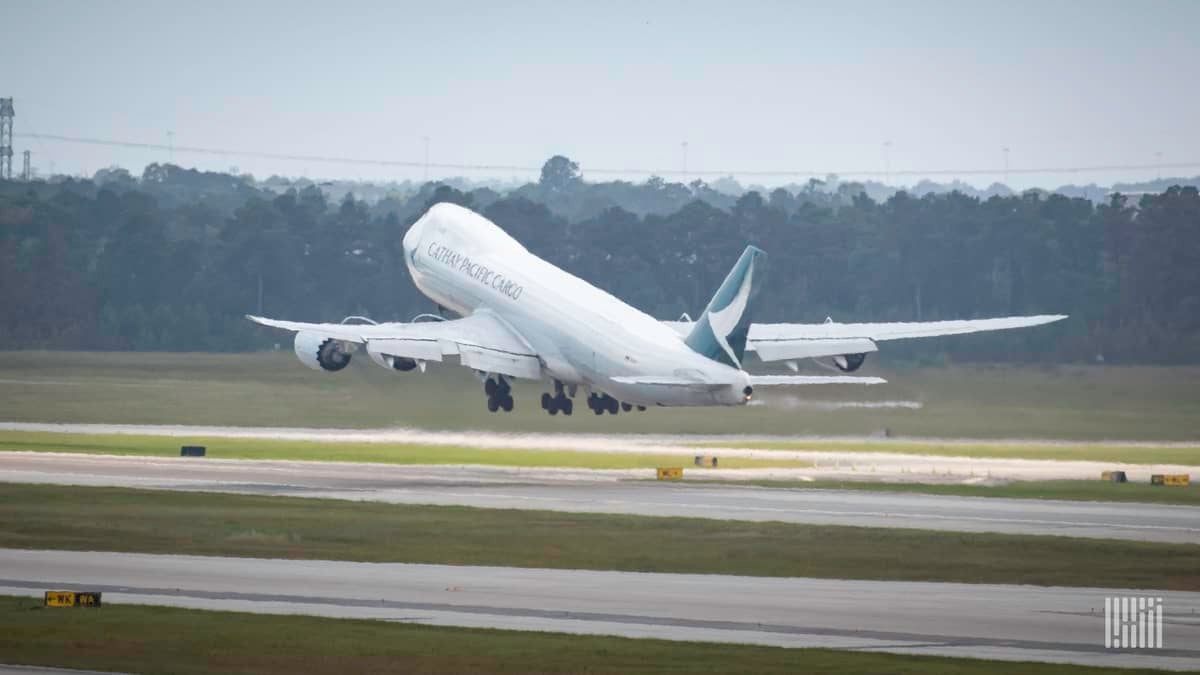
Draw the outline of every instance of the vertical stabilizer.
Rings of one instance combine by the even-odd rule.
[[[703,313],[694,324],[685,342],[693,350],[709,358],[740,369],[751,321],[750,305],[760,286],[765,270],[766,253],[753,246],[748,246],[721,285]]]

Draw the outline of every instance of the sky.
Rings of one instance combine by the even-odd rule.
[[[620,177],[640,179],[657,170],[673,180],[717,177],[699,172],[732,173],[745,183],[805,182],[807,175],[754,176],[740,172],[881,172],[897,185],[918,180],[904,171],[983,169],[990,173],[949,175],[982,186],[998,180],[1020,187],[1129,180],[1200,173],[1200,1],[1144,2],[722,2],[657,0],[487,2],[113,1],[6,0],[0,96],[15,98],[15,169],[25,148],[40,172],[88,173],[115,163],[139,174],[146,162],[165,161],[206,169],[320,178],[413,179],[451,175],[503,179],[536,177],[524,169],[453,170],[423,167],[427,147],[430,163],[538,167],[554,153],[579,161],[586,179],[607,180],[604,169],[630,169]],[[250,152],[411,162],[415,166],[374,166],[109,147],[27,137],[29,133]],[[1021,174],[1026,169],[1191,162],[1189,168]]]

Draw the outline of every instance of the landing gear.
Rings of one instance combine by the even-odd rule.
[[[541,399],[542,408],[548,412],[552,416],[561,411],[564,415],[569,416],[573,413],[573,401],[566,394],[564,390],[564,386],[561,381],[555,380],[555,392],[552,396],[550,393],[543,393]]]
[[[606,412],[613,415],[618,414],[619,410],[623,408],[628,412],[631,408],[630,404],[622,404],[608,394],[602,394],[592,393],[588,399],[588,406],[596,415],[600,415]]]
[[[485,380],[484,387],[487,398],[487,408],[489,412],[496,412],[501,409],[507,412],[512,412],[514,405],[514,400],[511,394],[511,388],[508,382],[502,376],[498,376],[494,379],[490,377]]]

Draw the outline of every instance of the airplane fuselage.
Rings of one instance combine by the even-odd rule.
[[[464,316],[486,309],[510,326],[541,359],[546,376],[568,384],[577,384],[632,404],[683,406],[744,405],[750,377],[743,371],[705,357],[689,348],[677,332],[650,316],[532,254],[487,219],[461,209],[433,207],[406,232],[403,241],[406,264],[417,288],[433,301]],[[706,387],[620,382],[613,377],[681,377],[718,384]]]

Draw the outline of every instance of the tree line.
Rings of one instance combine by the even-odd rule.
[[[768,279],[754,309],[757,321],[907,321],[1064,312],[1072,318],[1048,328],[945,341],[900,355],[965,360],[1178,363],[1200,362],[1200,195],[1195,187],[1172,187],[1136,198],[1113,194],[1105,203],[1041,192],[983,198],[955,192],[917,197],[901,192],[878,202],[849,182],[830,192],[817,185],[732,196],[698,182],[586,182],[568,158],[549,159],[539,180],[501,193],[486,187],[464,190],[432,182],[368,202],[351,194],[335,199],[315,184],[279,191],[239,176],[154,164],[136,178],[123,170],[107,170],[90,179],[0,183],[0,348],[213,351],[261,350],[284,338],[244,321],[245,312],[322,322],[360,314],[380,320],[407,320],[432,306],[413,286],[403,263],[401,240],[406,229],[431,203],[450,201],[475,209],[501,226],[535,253],[661,319],[699,312],[747,243],[768,252]]]

